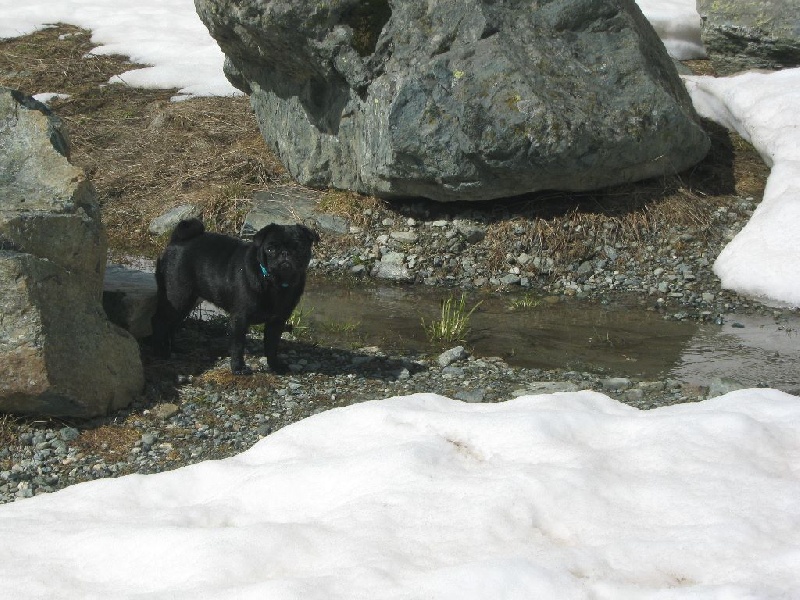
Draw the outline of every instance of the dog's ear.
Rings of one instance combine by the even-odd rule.
[[[273,233],[281,228],[281,226],[274,223],[271,223],[259,230],[253,237],[253,241],[256,246],[261,246],[267,237],[269,237],[271,233]]]
[[[301,233],[312,245],[319,242],[320,240],[318,233],[305,225],[297,225]]]

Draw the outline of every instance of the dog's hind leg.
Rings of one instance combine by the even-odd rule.
[[[153,346],[158,353],[164,357],[169,357],[174,349],[174,340],[175,334],[180,324],[191,311],[191,306],[188,311],[175,308],[169,301],[164,294],[159,293],[157,308],[155,313],[151,320],[152,328],[152,338]]]
[[[197,302],[197,296],[192,293],[191,285],[172,285],[168,288],[165,284],[163,275],[158,268],[156,274],[158,286],[156,311],[151,321],[153,333],[152,337],[153,347],[161,356],[169,357],[174,349],[174,340],[176,331],[181,323],[193,309]]]
[[[171,347],[170,324],[174,310],[167,300],[164,274],[163,270],[164,268],[161,258],[156,262],[156,270],[155,275],[157,286],[157,301],[156,310],[151,319],[152,336],[151,337],[151,344],[157,354],[168,359],[171,353]]]

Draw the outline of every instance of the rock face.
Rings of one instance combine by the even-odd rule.
[[[105,274],[102,303],[105,312],[111,322],[121,327],[138,339],[144,338],[152,334],[151,320],[156,311],[157,305],[157,285],[154,272],[146,272],[118,265],[107,265]]]
[[[94,190],[81,171],[68,162],[68,144],[59,120],[42,105],[19,93],[0,87],[0,412],[86,418],[103,414],[126,405],[141,392],[144,381],[138,346],[131,336],[108,321],[100,305],[107,248]]]
[[[299,183],[311,186],[331,186],[389,197],[425,197],[441,201],[494,199],[545,189],[583,190],[680,171],[702,159],[709,146],[686,92],[660,40],[632,0],[554,0],[490,2],[486,0],[345,0],[329,3],[310,0],[195,0],[198,13],[227,55],[226,72],[233,84],[249,94],[264,136]]]
[[[800,66],[800,0],[697,0],[697,8],[704,22],[702,34],[704,44],[717,72],[724,75],[755,68],[766,68],[770,69]]]

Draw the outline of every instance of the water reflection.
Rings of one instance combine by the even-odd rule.
[[[714,377],[730,378],[747,385],[766,385],[790,391],[800,388],[800,316],[789,314],[778,323],[768,316],[727,316],[723,325],[665,321],[661,315],[637,304],[606,306],[579,301],[557,300],[543,301],[533,308],[512,309],[509,296],[470,296],[468,306],[483,301],[473,316],[467,345],[479,356],[503,356],[511,365],[538,368],[563,368],[647,379],[670,378],[707,385]],[[333,338],[346,331],[353,336],[352,344],[377,345],[396,352],[422,353],[434,351],[427,341],[420,319],[434,319],[439,316],[440,301],[450,293],[428,288],[378,285],[368,282],[351,287],[316,278],[309,284],[303,305],[316,331]]]
[[[712,325],[701,325],[686,347],[677,365],[670,371],[670,375],[679,379],[706,385],[712,378],[727,377],[747,386],[767,386],[794,392],[800,390],[800,318],[783,317],[778,320],[765,316],[727,315],[722,326]]]

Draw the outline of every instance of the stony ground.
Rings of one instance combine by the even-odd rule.
[[[0,425],[0,503],[48,492],[82,481],[134,473],[157,473],[202,460],[223,458],[242,451],[275,430],[327,409],[418,392],[435,392],[467,402],[500,402],[521,394],[594,389],[641,409],[701,400],[736,387],[735,381],[712,381],[706,387],[671,380],[641,381],[606,373],[514,368],[498,357],[474,356],[457,348],[440,354],[394,355],[378,347],[353,347],[352,341],[318,343],[312,337],[286,335],[285,356],[292,369],[288,376],[273,375],[258,357],[258,333],[251,333],[249,359],[256,372],[252,377],[231,376],[227,362],[224,321],[189,321],[178,341],[187,350],[168,361],[156,359],[142,346],[148,382],[143,398],[129,409],[95,422],[73,423],[6,418]],[[512,298],[538,294],[581,296],[585,302],[610,302],[635,294],[644,308],[661,311],[666,319],[713,320],[721,313],[762,312],[780,320],[793,312],[766,307],[720,289],[710,267],[715,252],[746,220],[755,205],[755,199],[739,198],[713,212],[715,234],[674,226],[648,240],[616,237],[606,228],[601,229],[608,237],[581,246],[589,252],[581,261],[543,263],[526,252],[532,222],[515,218],[507,252],[495,261],[482,243],[491,234],[492,224],[471,210],[449,216],[414,213],[380,205],[346,235],[326,238],[311,270],[337,275],[357,285],[360,278],[380,278],[384,256],[403,255],[392,265],[401,265],[405,285],[444,285],[459,288],[494,288]]]
[[[293,373],[283,377],[260,371],[248,379],[230,375],[225,358],[200,369],[188,362],[179,365],[149,364],[150,379],[146,396],[134,406],[107,419],[90,423],[17,421],[2,428],[4,438],[0,447],[0,503],[59,489],[78,482],[133,473],[151,473],[172,469],[202,460],[223,458],[246,449],[269,433],[321,411],[366,401],[419,392],[435,392],[467,402],[497,402],[523,394],[596,389],[643,409],[679,402],[695,401],[726,390],[720,381],[714,391],[673,381],[636,381],[625,378],[602,377],[589,373],[512,368],[499,358],[470,356],[459,348],[431,357],[390,356],[375,347],[347,351],[290,341],[287,354]],[[199,329],[186,334],[201,335]]]
[[[767,169],[748,143],[706,123],[714,144],[708,158],[689,172],[589,194],[542,194],[487,204],[439,205],[422,202],[399,204],[337,192],[322,193],[322,208],[347,224],[336,233],[325,230],[311,270],[355,282],[367,277],[400,285],[427,285],[517,296],[574,296],[588,302],[612,302],[634,295],[640,305],[669,319],[715,320],[720,313],[759,311],[781,319],[784,314],[721,289],[711,267],[715,256],[748,219],[761,199]],[[642,409],[696,400],[726,391],[727,382],[710,382],[705,388],[670,380],[638,381],[603,373],[513,368],[498,358],[459,353],[396,356],[386,349],[302,338],[287,340],[288,376],[274,376],[265,367],[251,377],[232,377],[227,366],[223,324],[189,322],[181,335],[189,351],[169,361],[155,360],[143,346],[148,388],[130,409],[93,422],[68,422],[0,416],[0,503],[53,491],[78,482],[133,473],[152,473],[238,453],[273,431],[326,409],[413,392],[437,392],[469,402],[498,402],[523,393],[595,389]],[[189,201],[198,205],[213,230],[238,233],[254,190],[291,184],[261,141],[245,99],[205,99],[170,104],[170,91],[142,91],[104,84],[110,76],[132,67],[123,57],[86,57],[91,47],[87,31],[61,27],[0,44],[0,84],[31,92],[70,92],[71,97],[53,103],[72,131],[73,160],[91,173],[100,194],[114,258],[135,254],[152,258],[165,241],[148,233],[149,222],[167,209]],[[252,350],[259,346],[254,332]]]
[[[646,221],[647,215],[610,216],[574,211],[549,220],[535,216],[538,211],[551,211],[546,198],[531,198],[518,208],[510,204],[501,208],[506,214],[498,216],[492,208],[434,206],[420,203],[409,206],[380,205],[362,212],[359,225],[351,225],[348,235],[328,235],[316,254],[314,270],[332,275],[347,275],[469,290],[495,291],[508,294],[563,295],[594,301],[609,302],[622,295],[634,295],[674,318],[710,319],[721,313],[752,308],[755,304],[721,288],[712,268],[714,258],[750,217],[758,202],[755,196],[732,196],[717,205],[698,206],[703,199],[663,200],[688,213]],[[639,223],[631,223],[634,218],[644,219]],[[542,230],[558,228],[557,232]]]

